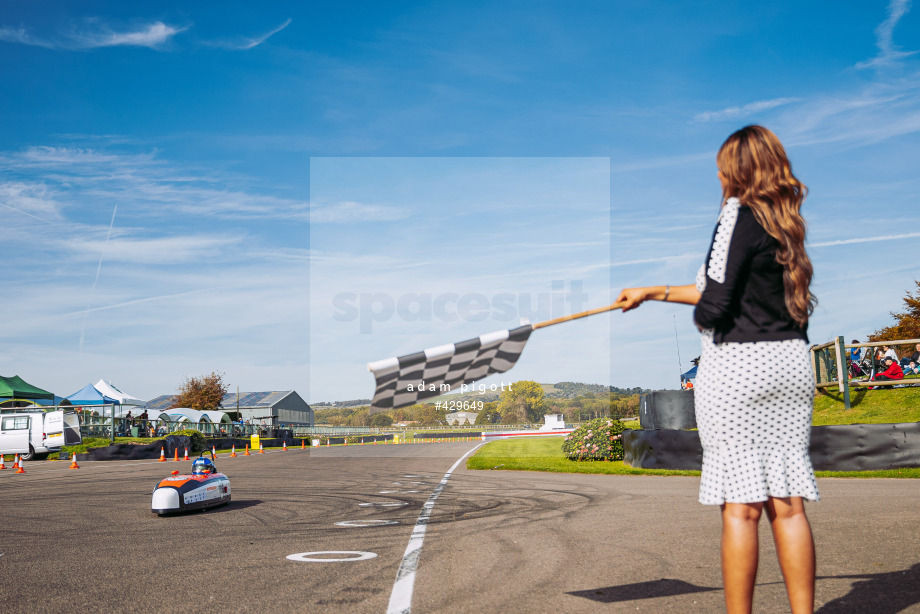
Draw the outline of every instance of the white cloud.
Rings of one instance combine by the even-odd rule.
[[[16,29],[5,26],[0,26],[0,41],[50,48],[56,47],[51,42],[34,36],[21,27]]]
[[[753,115],[759,112],[801,101],[799,98],[789,97],[782,97],[773,99],[757,101],[741,106],[731,107],[718,111],[698,113],[693,119],[700,122],[711,122],[718,121],[735,120]]]
[[[811,248],[816,247],[823,247],[875,242],[885,242],[895,240],[908,239],[920,237],[920,232],[906,233],[889,235],[866,237],[860,237],[813,243],[808,243],[807,247]]]
[[[395,221],[407,218],[412,213],[408,208],[367,204],[351,201],[345,201],[337,203],[317,205],[313,204],[310,208],[310,223],[343,223],[366,222],[382,222]]]
[[[37,36],[22,27],[16,29],[0,25],[0,40],[9,42],[60,50],[77,50],[121,46],[140,46],[154,49],[159,48],[177,34],[187,29],[171,26],[159,21],[135,27],[118,30],[100,22],[96,19],[88,19],[80,26],[50,38]]]
[[[73,257],[91,259],[98,258],[100,253],[104,250],[106,264],[117,262],[141,264],[160,264],[199,263],[221,257],[227,249],[242,243],[242,237],[203,235],[187,235],[145,239],[139,239],[127,237],[114,238],[107,241],[81,237],[69,238],[61,242],[61,246],[67,248]]]
[[[62,202],[54,202],[54,207],[46,206],[44,210],[58,209],[87,201],[130,204],[134,212],[161,216],[168,213],[180,213],[197,216],[215,216],[225,219],[280,219],[307,222],[308,208],[306,201],[268,195],[249,190],[228,188],[229,184],[246,180],[244,178],[223,176],[211,171],[200,171],[171,164],[158,158],[155,152],[129,155],[108,153],[100,150],[62,147],[33,146],[16,153],[0,154],[0,176],[13,175],[13,181],[0,184],[0,203],[13,196],[17,186],[31,186],[31,201],[25,187],[18,188],[18,203],[10,201],[7,206],[40,217],[46,217],[34,208],[42,191],[46,195],[59,191]],[[23,206],[28,202],[33,203],[31,207]]]
[[[271,37],[285,29],[292,23],[292,19],[288,18],[283,23],[264,34],[256,37],[239,37],[233,40],[224,40],[208,42],[206,44],[227,49],[240,50],[246,50],[254,48],[262,44]]]
[[[876,42],[879,52],[875,57],[867,61],[858,63],[855,67],[859,69],[890,65],[901,59],[920,53],[916,51],[905,52],[897,50],[893,43],[893,37],[894,29],[900,19],[910,10],[910,0],[891,0],[888,7],[888,17],[876,29]]]

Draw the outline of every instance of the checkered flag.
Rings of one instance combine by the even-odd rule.
[[[512,368],[521,354],[534,326],[528,324],[511,330],[498,331],[465,341],[436,347],[412,354],[368,363],[368,368],[376,378],[376,390],[371,404],[374,409],[391,409],[412,405],[424,399],[438,396],[455,391],[462,385],[479,380],[491,374],[505,372]]]

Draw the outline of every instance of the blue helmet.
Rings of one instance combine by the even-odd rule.
[[[202,456],[198,458],[193,462],[192,469],[192,475],[204,475],[211,474],[216,472],[216,467],[212,460],[209,459]]]

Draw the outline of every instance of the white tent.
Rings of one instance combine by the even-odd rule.
[[[186,421],[198,424],[207,423],[231,423],[232,421],[227,413],[219,411],[201,411],[188,408],[171,408],[163,412],[169,421],[182,422]]]
[[[122,406],[135,406],[146,407],[147,402],[138,398],[132,396],[123,392],[110,382],[102,379],[92,386],[103,395],[119,401]],[[127,408],[126,411],[132,408]]]

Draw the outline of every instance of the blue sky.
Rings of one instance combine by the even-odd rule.
[[[374,384],[365,363],[513,326],[522,315],[537,320],[569,307],[605,305],[621,286],[691,282],[705,251],[720,204],[714,153],[728,134],[749,122],[767,125],[783,139],[798,175],[811,189],[805,207],[819,306],[811,322],[810,339],[861,338],[886,324],[917,277],[920,111],[920,17],[907,1],[885,3],[696,3],[588,2],[348,3],[276,3],[255,9],[251,3],[5,2],[0,15],[0,210],[4,321],[0,370],[65,396],[103,377],[142,399],[173,392],[185,378],[220,370],[233,390],[295,389],[310,402],[371,397]],[[652,303],[635,312],[596,317],[535,332],[519,364],[503,380],[578,381],[653,388],[670,388],[700,349],[689,309]]]

